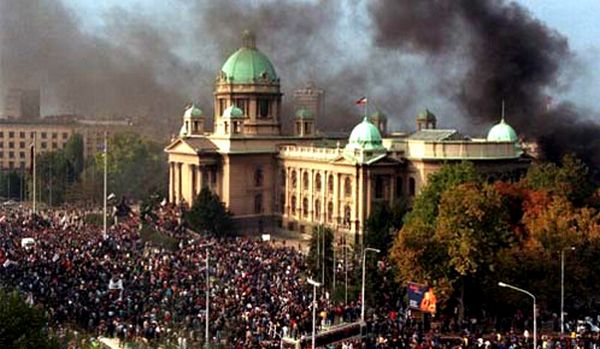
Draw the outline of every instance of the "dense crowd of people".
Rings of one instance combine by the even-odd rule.
[[[166,205],[153,214],[142,217],[132,214],[109,227],[105,235],[101,226],[86,223],[87,212],[76,209],[42,211],[35,216],[23,209],[4,210],[0,218],[0,283],[5,287],[18,289],[30,304],[39,306],[46,311],[54,326],[71,325],[93,334],[119,338],[130,341],[141,338],[151,343],[168,341],[186,349],[204,340],[207,291],[206,275],[209,275],[210,326],[211,342],[224,344],[228,348],[280,348],[281,336],[300,339],[310,335],[312,329],[311,286],[307,284],[308,271],[305,257],[298,248],[245,238],[226,238],[204,237],[189,233],[181,223],[180,208]],[[521,340],[510,337],[487,340],[465,337],[458,340],[445,340],[433,331],[425,331],[404,318],[399,300],[384,299],[370,309],[368,320],[369,339],[341,342],[330,348],[420,348],[471,347],[481,349],[517,349],[524,345]],[[325,295],[318,298],[319,326],[357,321],[360,316],[360,301],[352,299],[346,304],[331,302]],[[178,248],[168,249],[154,246],[143,239],[141,229],[143,224],[179,240]],[[576,348],[579,342],[555,345],[551,340],[543,349]],[[208,252],[209,270],[205,269]]]

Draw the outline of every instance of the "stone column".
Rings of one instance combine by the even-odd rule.
[[[174,166],[173,162],[169,162],[169,197],[168,199],[170,203],[173,203],[174,201]]]
[[[182,201],[183,200],[182,191],[182,163],[177,163],[177,201],[178,203]]]

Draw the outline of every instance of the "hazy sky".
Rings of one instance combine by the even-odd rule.
[[[577,71],[570,75],[571,85],[562,91],[562,95],[554,96],[558,99],[571,99],[581,106],[599,110],[595,103],[600,93],[600,30],[600,0],[577,0],[573,1],[557,0],[516,0],[530,10],[536,17],[568,38],[571,47],[576,56],[576,61],[578,65]],[[117,6],[126,8],[145,15],[156,16],[157,21],[176,18],[179,12],[187,10],[180,0],[105,0],[101,1],[93,0],[63,0],[81,18],[81,22],[88,31],[93,33],[96,27],[103,25],[102,18],[112,8]],[[258,0],[248,0],[253,3]]]

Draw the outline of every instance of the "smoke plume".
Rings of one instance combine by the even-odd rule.
[[[549,158],[555,158],[566,152],[575,151],[600,165],[600,159],[595,159],[597,124],[583,119],[581,109],[569,104],[549,105],[547,96],[564,87],[561,74],[572,65],[572,56],[566,39],[537,20],[519,5],[501,0],[455,1],[423,0],[389,0],[346,2],[319,0],[246,1],[240,0],[208,0],[156,2],[155,10],[114,6],[101,14],[95,25],[58,0],[25,0],[21,1],[0,1],[0,89],[10,87],[41,88],[44,114],[77,113],[99,118],[118,116],[133,116],[153,134],[165,139],[180,127],[182,108],[190,101],[196,101],[208,116],[212,116],[212,91],[216,75],[227,56],[240,47],[242,30],[249,29],[256,33],[258,48],[271,58],[280,77],[284,94],[284,120],[292,115],[292,91],[309,82],[326,90],[325,113],[318,126],[327,130],[348,130],[360,120],[362,111],[352,104],[354,100],[365,95],[388,115],[392,129],[411,130],[419,107],[428,107],[436,113],[442,127],[458,127],[479,136],[499,119],[501,100],[506,101],[508,122],[531,140],[539,140]]]
[[[483,124],[499,120],[500,101],[506,101],[508,122],[531,140],[538,140],[544,153],[549,159],[556,160],[565,153],[574,152],[597,165],[600,164],[598,135],[600,127],[597,123],[583,119],[573,105],[566,103],[553,106],[548,95],[558,88],[562,70],[572,64],[572,55],[566,39],[534,18],[521,6],[501,0],[470,1],[466,0],[447,1],[427,0],[402,1],[382,0],[373,3],[370,10],[375,26],[374,40],[377,45],[388,50],[402,49],[443,59],[447,57],[456,61],[458,51],[460,58],[468,62],[466,72],[462,77],[449,79],[440,78],[448,96],[460,107],[474,124]]]

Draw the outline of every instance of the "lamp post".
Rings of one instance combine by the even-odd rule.
[[[205,306],[206,310],[205,317],[205,348],[209,348],[210,339],[209,328],[209,319],[210,297],[209,299],[210,293],[210,285],[209,262],[209,247],[213,246],[214,243],[206,243],[208,244],[203,244],[198,247],[201,248],[206,248],[206,293],[205,291],[206,297],[206,301]]]
[[[104,132],[103,162],[104,166],[103,177],[103,236],[106,240],[107,236],[107,168],[108,162],[107,158],[108,154],[107,143],[107,131]]]
[[[365,318],[365,271],[366,257],[366,253],[370,251],[378,253],[380,253],[380,250],[373,248],[366,248],[363,250],[362,257],[362,279],[361,300],[361,322],[363,322],[364,324]]]
[[[344,248],[344,269],[345,275],[345,300],[344,305],[348,305],[347,293],[348,295],[348,270],[347,255],[346,251],[349,249],[352,251],[351,245],[345,244],[341,246]]]
[[[530,292],[512,285],[504,283],[505,282],[498,282],[498,286],[503,287],[509,288],[523,293],[533,298],[533,349],[537,349],[537,330],[536,309],[536,297]]]
[[[571,250],[571,251],[575,250],[575,247],[571,246],[571,247],[561,249],[561,292],[560,313],[560,331],[561,335],[564,334],[564,275],[565,261],[564,263],[565,257],[565,250]]]
[[[315,348],[316,330],[316,309],[317,305],[316,298],[316,288],[321,286],[322,284],[309,278],[308,277],[307,281],[309,284],[313,286],[313,290],[312,319],[312,344],[311,348],[313,349]]]

